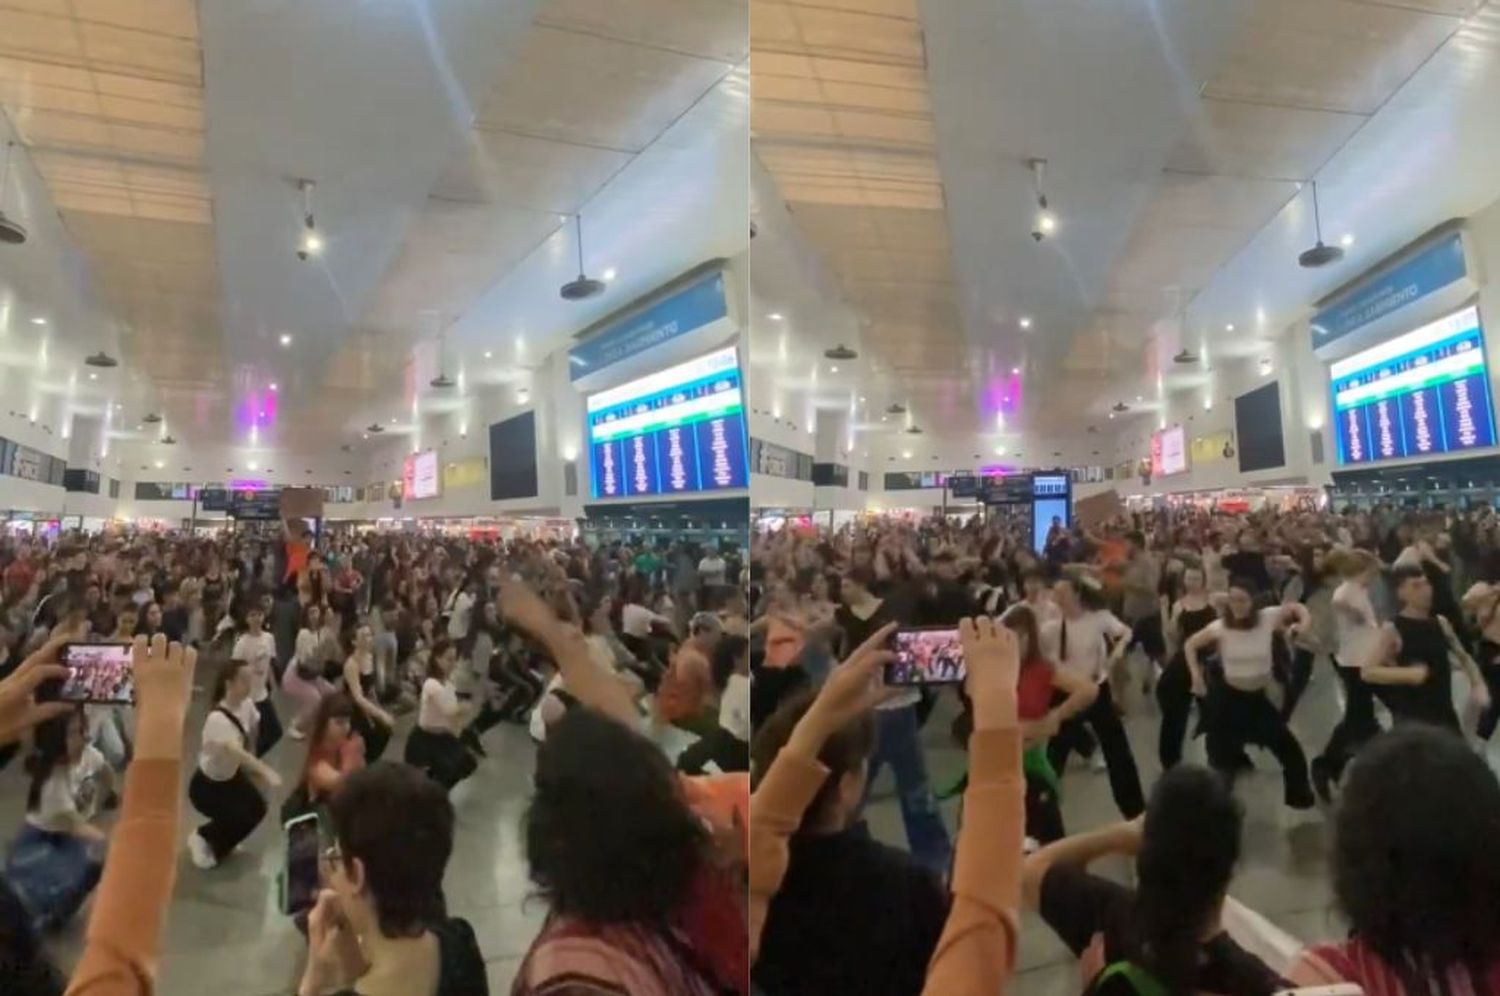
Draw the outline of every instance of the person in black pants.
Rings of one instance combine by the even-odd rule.
[[[259,713],[251,697],[251,674],[247,661],[230,659],[216,677],[212,701],[217,703],[205,720],[198,766],[189,784],[189,801],[208,821],[187,838],[193,864],[205,870],[216,866],[253,832],[267,813],[267,803],[251,779],[252,775],[270,791],[280,787],[280,777],[253,754]]]
[[[1166,629],[1174,649],[1157,684],[1156,695],[1161,711],[1158,745],[1159,760],[1164,772],[1181,762],[1193,703],[1191,678],[1182,648],[1194,635],[1218,617],[1206,589],[1206,577],[1201,567],[1187,565],[1181,575],[1182,595],[1172,607]]]
[[[404,758],[407,763],[423,771],[446,789],[450,789],[477,770],[477,761],[460,738],[467,718],[451,681],[451,674],[458,657],[452,642],[444,638],[436,641],[430,653],[428,673],[422,687],[417,726],[408,737]]]
[[[1123,816],[1130,820],[1144,811],[1145,801],[1138,770],[1111,692],[1110,669],[1122,659],[1131,639],[1131,628],[1102,607],[1104,595],[1097,581],[1085,574],[1070,574],[1056,581],[1053,595],[1062,617],[1045,625],[1041,639],[1048,656],[1061,668],[1073,672],[1098,685],[1098,696],[1087,710],[1066,722],[1048,745],[1048,757],[1059,777],[1063,774],[1069,754],[1080,748],[1080,742],[1091,728],[1107,764],[1112,795]]]
[[[1368,590],[1381,573],[1381,562],[1367,550],[1334,550],[1327,559],[1324,566],[1342,579],[1333,592],[1331,603],[1337,644],[1331,659],[1345,696],[1344,714],[1334,729],[1322,753],[1311,762],[1311,774],[1315,791],[1326,803],[1332,800],[1332,786],[1338,784],[1348,763],[1358,749],[1382,730],[1375,714],[1372,686],[1364,680],[1362,671],[1377,646],[1379,626]]]

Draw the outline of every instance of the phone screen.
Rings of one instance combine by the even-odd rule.
[[[886,668],[886,684],[891,685],[912,685],[962,683],[966,677],[966,665],[958,630],[954,628],[901,630],[896,633],[894,650],[895,658]]]
[[[135,702],[132,651],[128,644],[111,643],[71,643],[63,645],[59,661],[69,671],[56,697],[66,702],[127,704]]]

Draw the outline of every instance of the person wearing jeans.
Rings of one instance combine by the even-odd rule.
[[[889,763],[896,783],[897,796],[910,851],[919,862],[945,877],[951,864],[952,845],[928,777],[920,736],[916,704],[920,695],[912,692],[876,709],[876,746],[870,762],[866,787],[866,802],[871,786],[885,765]]]

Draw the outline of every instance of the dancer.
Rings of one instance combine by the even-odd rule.
[[[1172,649],[1172,654],[1157,684],[1156,695],[1161,711],[1161,721],[1158,739],[1159,760],[1163,771],[1169,770],[1181,762],[1193,702],[1192,681],[1183,649],[1187,641],[1219,616],[1207,590],[1205,572],[1200,566],[1184,566],[1180,577],[1181,595],[1171,607],[1166,630]]]
[[[62,927],[75,916],[101,879],[106,833],[92,821],[105,795],[112,793],[113,773],[102,754],[87,742],[83,711],[76,709],[36,728],[34,749],[26,764],[31,778],[24,823],[8,854],[4,875],[37,933],[44,933]]]
[[[1328,556],[1324,566],[1342,579],[1333,593],[1331,603],[1336,634],[1333,664],[1344,694],[1344,710],[1323,751],[1311,764],[1312,781],[1319,798],[1327,802],[1331,800],[1333,786],[1339,783],[1348,762],[1359,748],[1381,730],[1375,715],[1373,689],[1362,677],[1362,669],[1369,663],[1379,640],[1379,625],[1369,591],[1371,586],[1380,575],[1381,564],[1374,554],[1362,549],[1337,549]]]
[[[373,635],[369,626],[362,624],[355,629],[351,639],[351,649],[344,662],[342,672],[343,689],[356,707],[352,726],[364,741],[366,757],[372,762],[380,759],[388,745],[395,720],[376,700],[377,677]]]
[[[467,717],[451,681],[451,675],[457,661],[457,652],[452,642],[442,637],[435,642],[429,656],[427,673],[422,685],[417,725],[408,738],[404,758],[407,763],[425,772],[445,789],[450,789],[477,770],[477,761],[460,738],[466,727]]]
[[[216,704],[205,719],[198,767],[189,784],[189,799],[196,810],[209,820],[187,837],[192,862],[203,870],[217,866],[253,832],[267,812],[267,803],[251,780],[252,776],[267,790],[274,790],[282,784],[278,774],[253,754],[258,712],[251,698],[252,676],[248,662],[233,658],[225,664],[216,677],[211,700]]]
[[[1400,608],[1395,617],[1383,625],[1371,662],[1362,672],[1364,680],[1372,684],[1376,696],[1390,710],[1394,722],[1420,721],[1460,732],[1459,718],[1453,703],[1451,683],[1452,657],[1458,659],[1470,682],[1470,697],[1480,713],[1490,706],[1489,692],[1476,664],[1462,647],[1450,622],[1444,615],[1433,616],[1433,586],[1421,567],[1398,567],[1390,573]]]
[[[1026,834],[1030,848],[1059,839],[1065,835],[1060,803],[1061,779],[1048,758],[1047,744],[1065,722],[1087,711],[1093,704],[1099,693],[1097,685],[1074,672],[1057,667],[1043,656],[1036,616],[1027,604],[1017,604],[1005,612],[1000,621],[1016,634],[1020,661],[1017,696],[1024,748],[1022,763],[1026,786]]]
[[[1088,710],[1064,723],[1048,747],[1049,758],[1059,775],[1064,771],[1069,753],[1080,747],[1090,728],[1097,740],[1107,766],[1113,799],[1123,816],[1133,818],[1143,812],[1145,803],[1138,770],[1116,706],[1110,674],[1129,648],[1131,629],[1103,607],[1103,593],[1097,581],[1091,576],[1082,572],[1066,574],[1053,585],[1054,597],[1061,616],[1041,632],[1045,657],[1096,686],[1099,693]]]
[[[265,614],[258,602],[252,602],[245,612],[245,629],[235,640],[231,653],[232,658],[246,661],[249,665],[252,684],[251,699],[255,704],[259,716],[255,753],[257,757],[263,757],[282,737],[282,727],[270,695],[275,649],[275,637],[263,629]]]
[[[324,607],[315,602],[306,606],[302,614],[302,624],[297,634],[292,660],[283,675],[282,688],[293,701],[295,711],[287,731],[289,737],[301,741],[305,736],[305,729],[322,697],[332,690],[325,677],[327,655],[323,627]]]
[[[1193,694],[1207,700],[1209,715],[1207,730],[1209,763],[1231,781],[1239,771],[1238,757],[1248,743],[1269,748],[1283,767],[1285,805],[1296,810],[1310,809],[1315,803],[1304,753],[1280,712],[1265,694],[1273,672],[1273,642],[1287,624],[1305,626],[1310,622],[1305,608],[1299,604],[1255,609],[1256,581],[1236,577],[1230,581],[1223,615],[1194,634],[1184,645],[1184,654],[1192,682]],[[1222,680],[1209,687],[1199,657],[1209,646],[1216,646],[1222,666]]]

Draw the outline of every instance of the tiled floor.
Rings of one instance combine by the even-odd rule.
[[[290,921],[277,910],[276,874],[282,859],[283,834],[274,822],[279,796],[268,818],[235,857],[208,873],[195,868],[182,850],[160,967],[159,996],[278,996],[295,990],[307,945]],[[540,901],[530,900],[520,827],[527,800],[536,749],[523,729],[506,724],[484,738],[489,755],[474,775],[451,794],[459,818],[454,855],[447,872],[446,889],[450,910],[473,923],[488,965],[492,992],[500,996],[508,991],[519,960],[537,931],[546,909]],[[25,780],[14,762],[0,777],[0,839],[9,840],[24,811]],[[269,758],[286,779],[301,766],[304,744],[283,739]],[[82,941],[82,923],[55,940],[54,948],[59,965],[71,965]],[[400,758],[411,717],[402,720],[386,757]],[[195,755],[202,712],[202,703],[189,724],[189,758]],[[182,837],[202,819],[184,805]]]
[[[1302,939],[1329,939],[1341,934],[1328,880],[1326,813],[1291,821],[1281,803],[1281,775],[1274,759],[1266,752],[1251,750],[1257,773],[1242,779],[1236,790],[1247,811],[1241,863],[1230,894],[1286,931]],[[1074,958],[1038,917],[1023,916],[1016,991],[1026,996],[1071,996],[1082,989]],[[1065,824],[1071,832],[1091,828],[1119,819],[1104,772],[1094,772],[1075,758],[1066,774],[1063,791]],[[1341,709],[1335,695],[1336,679],[1326,664],[1320,664],[1313,683],[1293,716],[1293,728],[1309,758],[1320,752]],[[1157,711],[1155,703],[1131,702],[1126,726],[1147,792],[1160,771],[1156,758]],[[960,770],[963,758],[947,739],[949,712],[942,704],[924,729],[931,775],[936,786],[946,784]],[[904,832],[888,776],[883,776],[869,813],[872,830],[882,839],[904,846]],[[1131,870],[1124,860],[1094,866],[1100,872],[1127,881]],[[1202,740],[1189,741],[1187,761],[1204,763]],[[957,801],[944,806],[951,826],[955,823]]]

